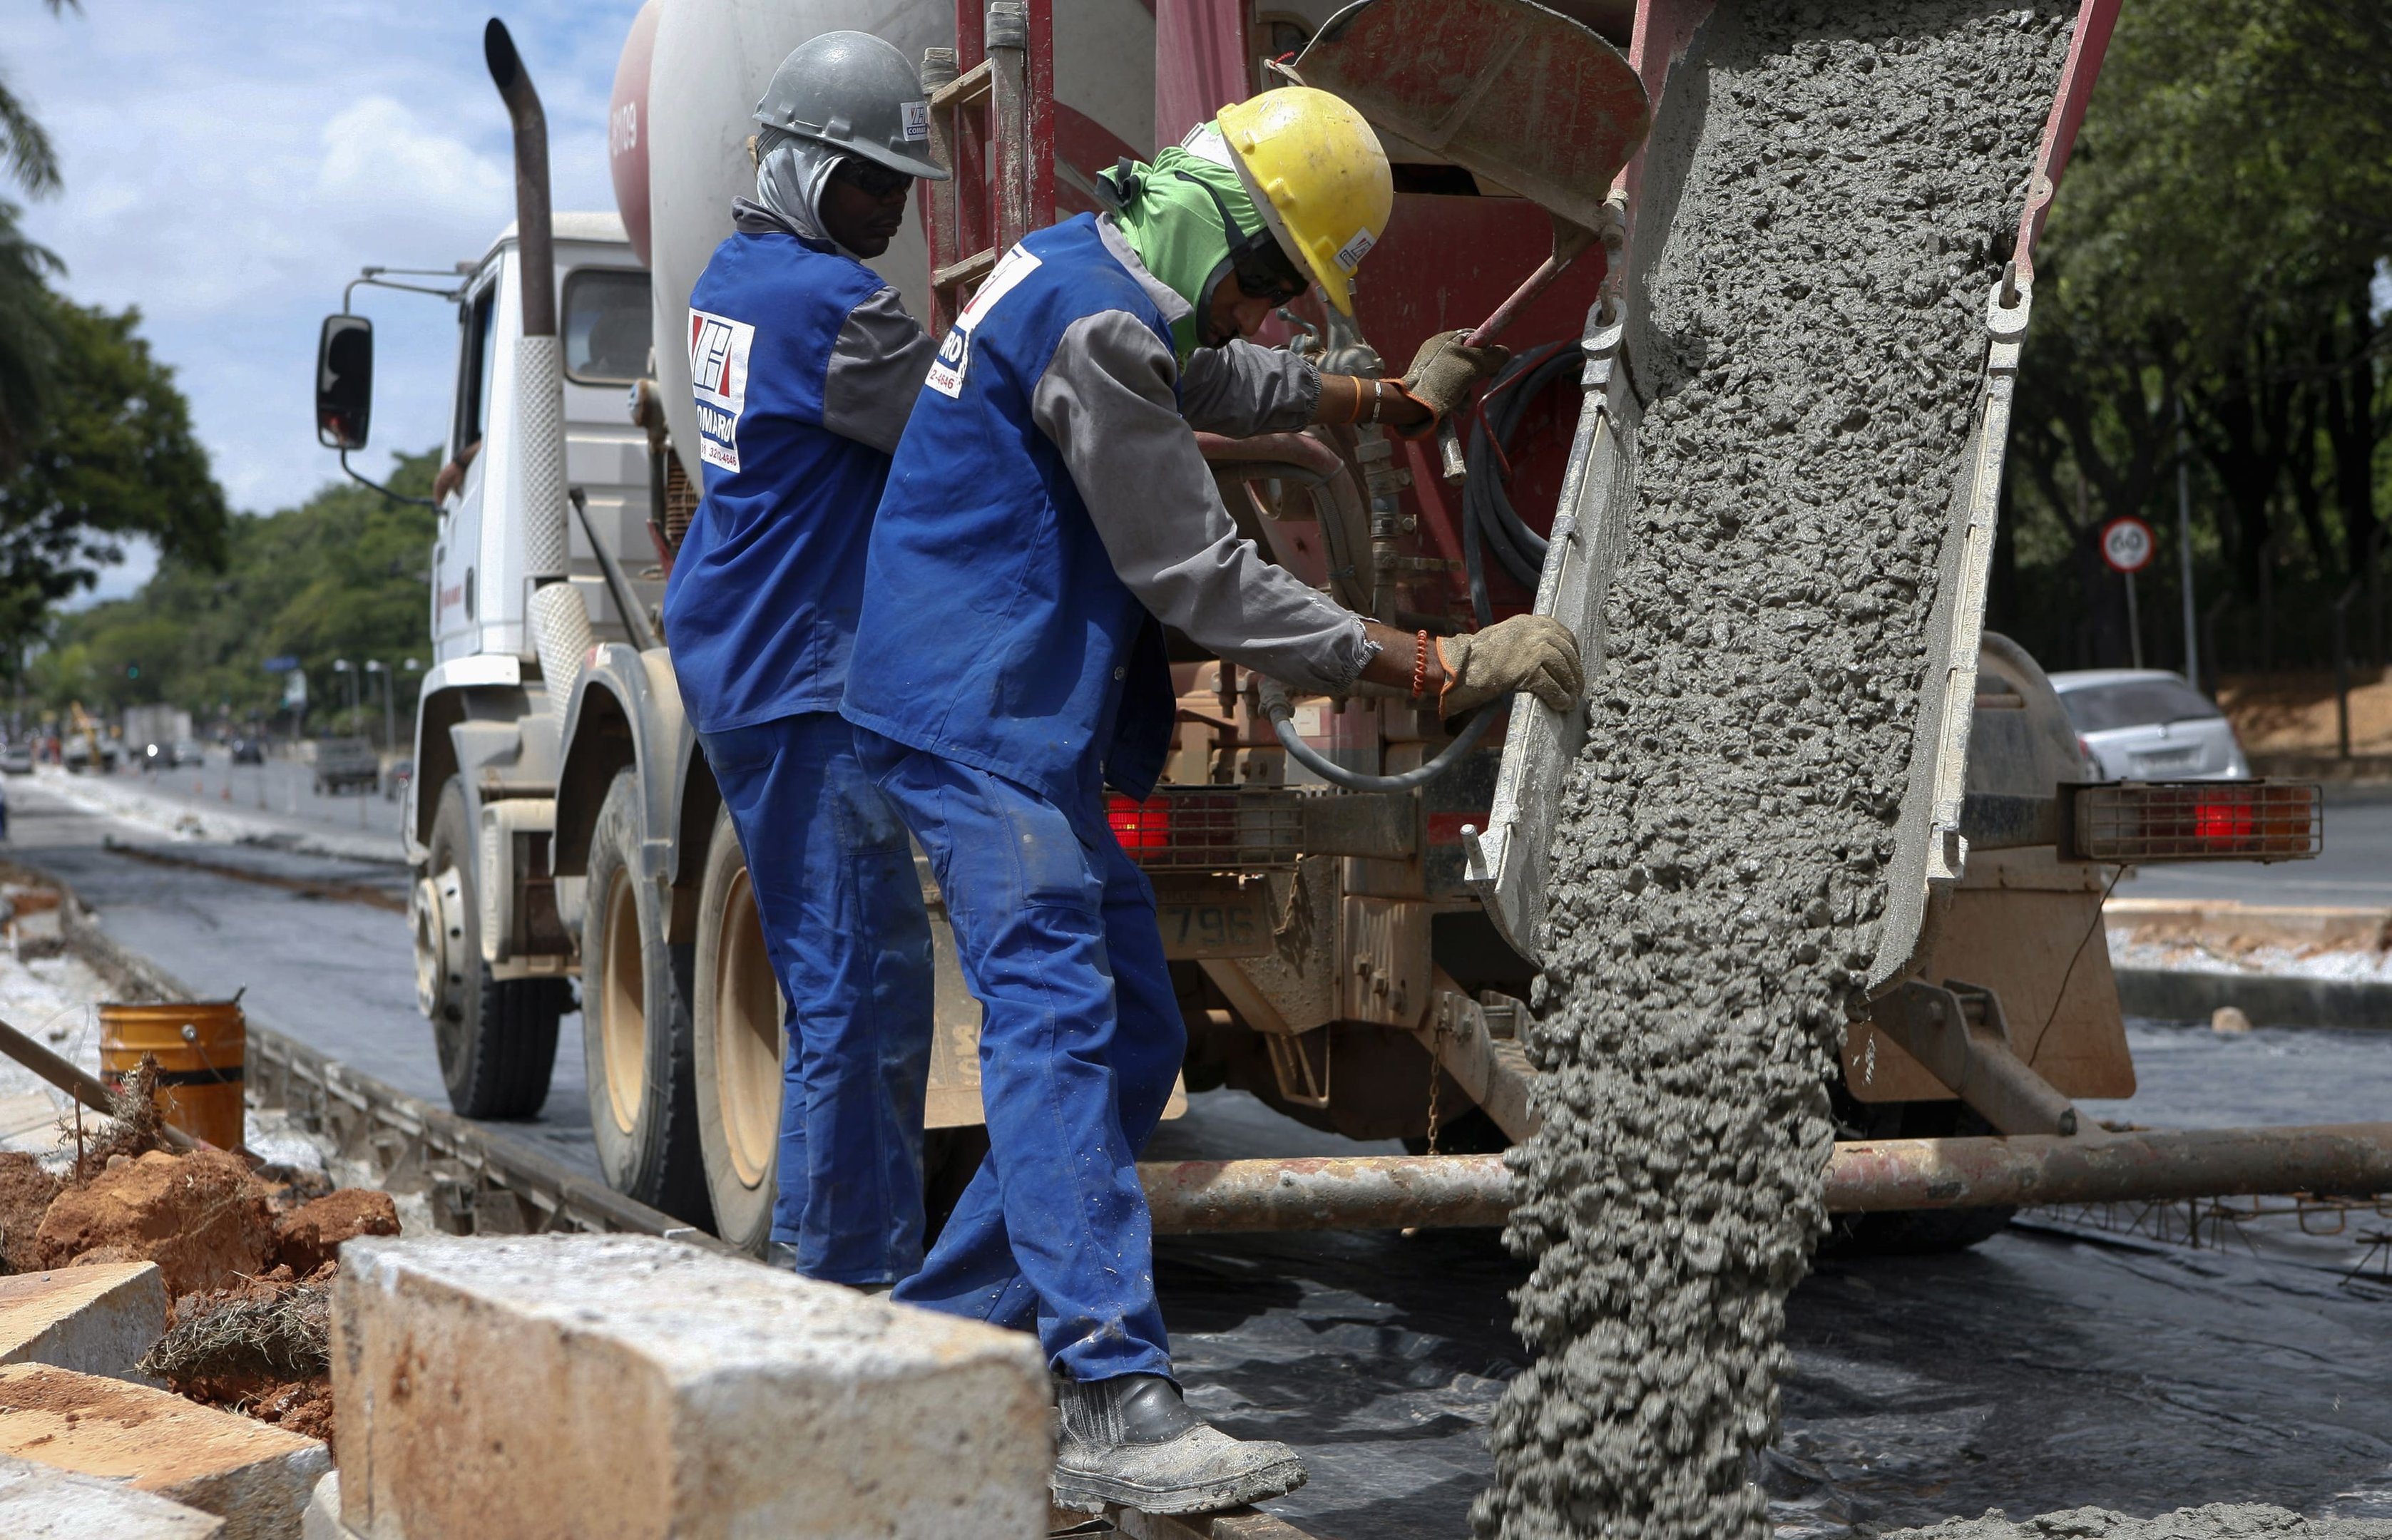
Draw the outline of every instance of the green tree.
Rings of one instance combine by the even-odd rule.
[[[2392,9],[2366,0],[2140,0],[2124,11],[2045,245],[2013,451],[2016,518],[2006,535],[2010,614],[1997,617],[2056,666],[2125,661],[2123,591],[2094,553],[2100,524],[2132,511],[2172,524],[2179,408],[2189,430],[2206,526],[2195,536],[2205,590],[2236,595],[2261,635],[2242,661],[2282,651],[2271,645],[2279,612],[2308,626],[2298,649],[2315,656],[2333,598],[2382,554],[2376,467],[2392,417],[2384,383],[2387,330],[2370,295],[2392,240]],[[2173,563],[2149,580],[2147,599],[2164,600]]]
[[[378,660],[398,668],[389,679],[399,719],[410,717],[418,676],[404,671],[403,659],[429,657],[427,565],[438,515],[344,482],[331,484],[296,508],[228,521],[221,563],[170,554],[137,595],[63,617],[30,680],[52,706],[75,698],[113,707],[156,701],[176,703],[204,718],[222,709],[237,720],[269,716],[279,704],[281,679],[263,668],[266,660],[292,656],[307,673],[314,693],[310,719],[321,721],[346,707],[346,687],[330,666],[335,659]],[[400,455],[390,484],[405,495],[427,494],[439,456]],[[384,682],[359,679],[364,720],[378,730],[382,715],[372,694]]]
[[[24,237],[19,225],[20,207],[0,199],[0,474],[14,469],[37,434],[50,397],[50,373],[62,346],[47,301],[46,279],[64,270],[55,255]],[[57,156],[47,134],[4,78],[0,78],[0,162],[8,178],[35,198],[54,193],[61,184]],[[45,0],[54,17],[80,0]]]
[[[121,559],[125,537],[150,537],[167,559],[213,566],[224,557],[228,512],[170,368],[157,361],[137,333],[138,312],[112,312],[53,299],[51,309],[64,345],[57,361],[50,417],[16,473],[0,484],[0,638],[16,646],[42,632],[53,604],[95,582],[100,568]]]

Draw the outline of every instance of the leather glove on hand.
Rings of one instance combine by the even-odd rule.
[[[1405,392],[1429,408],[1440,421],[1461,408],[1476,381],[1497,374],[1511,356],[1507,348],[1494,344],[1473,348],[1464,343],[1468,331],[1457,330],[1432,335],[1422,345],[1400,383]]]
[[[1473,634],[1436,639],[1436,644],[1448,679],[1437,706],[1441,716],[1454,717],[1493,699],[1526,689],[1554,712],[1567,711],[1583,694],[1582,663],[1577,641],[1566,626],[1551,616],[1521,614]]]

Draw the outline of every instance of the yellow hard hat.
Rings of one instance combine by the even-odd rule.
[[[1216,121],[1245,188],[1287,250],[1300,259],[1338,311],[1352,314],[1352,275],[1384,231],[1392,210],[1392,178],[1386,155],[1372,127],[1353,107],[1333,94],[1309,87],[1288,85],[1220,109]]]

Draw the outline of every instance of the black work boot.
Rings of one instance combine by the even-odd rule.
[[[1236,1440],[1199,1419],[1186,1405],[1176,1384],[1161,1375],[1136,1374],[1099,1381],[1058,1380],[1059,1440],[1052,1495],[1057,1507],[1095,1513],[1109,1503],[1157,1515],[1207,1512],[1280,1495],[1304,1484],[1307,1473],[1299,1456],[1284,1443]]]

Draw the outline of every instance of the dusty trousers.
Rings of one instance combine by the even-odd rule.
[[[767,951],[786,1005],[788,1032],[772,1238],[797,1247],[797,1271],[814,1278],[852,1285],[893,1283],[920,1265],[923,1230],[922,1132],[932,1026],[932,954],[929,925],[906,828],[856,761],[852,728],[835,712],[809,712],[700,737],[747,858]]]
[[[1150,884],[1119,849],[1094,786],[1068,810],[1014,781],[856,730],[857,756],[928,852],[947,906],[965,977],[983,1007],[980,1062],[991,1148],[919,1273],[898,1287],[897,1300],[1013,1327],[1034,1326],[1052,1368],[1075,1379],[1098,1380],[1133,1373],[1170,1374],[1168,1345],[1154,1288],[1150,1223],[1135,1161],[1169,1098],[1184,1054],[1185,1031],[1164,957]]]

